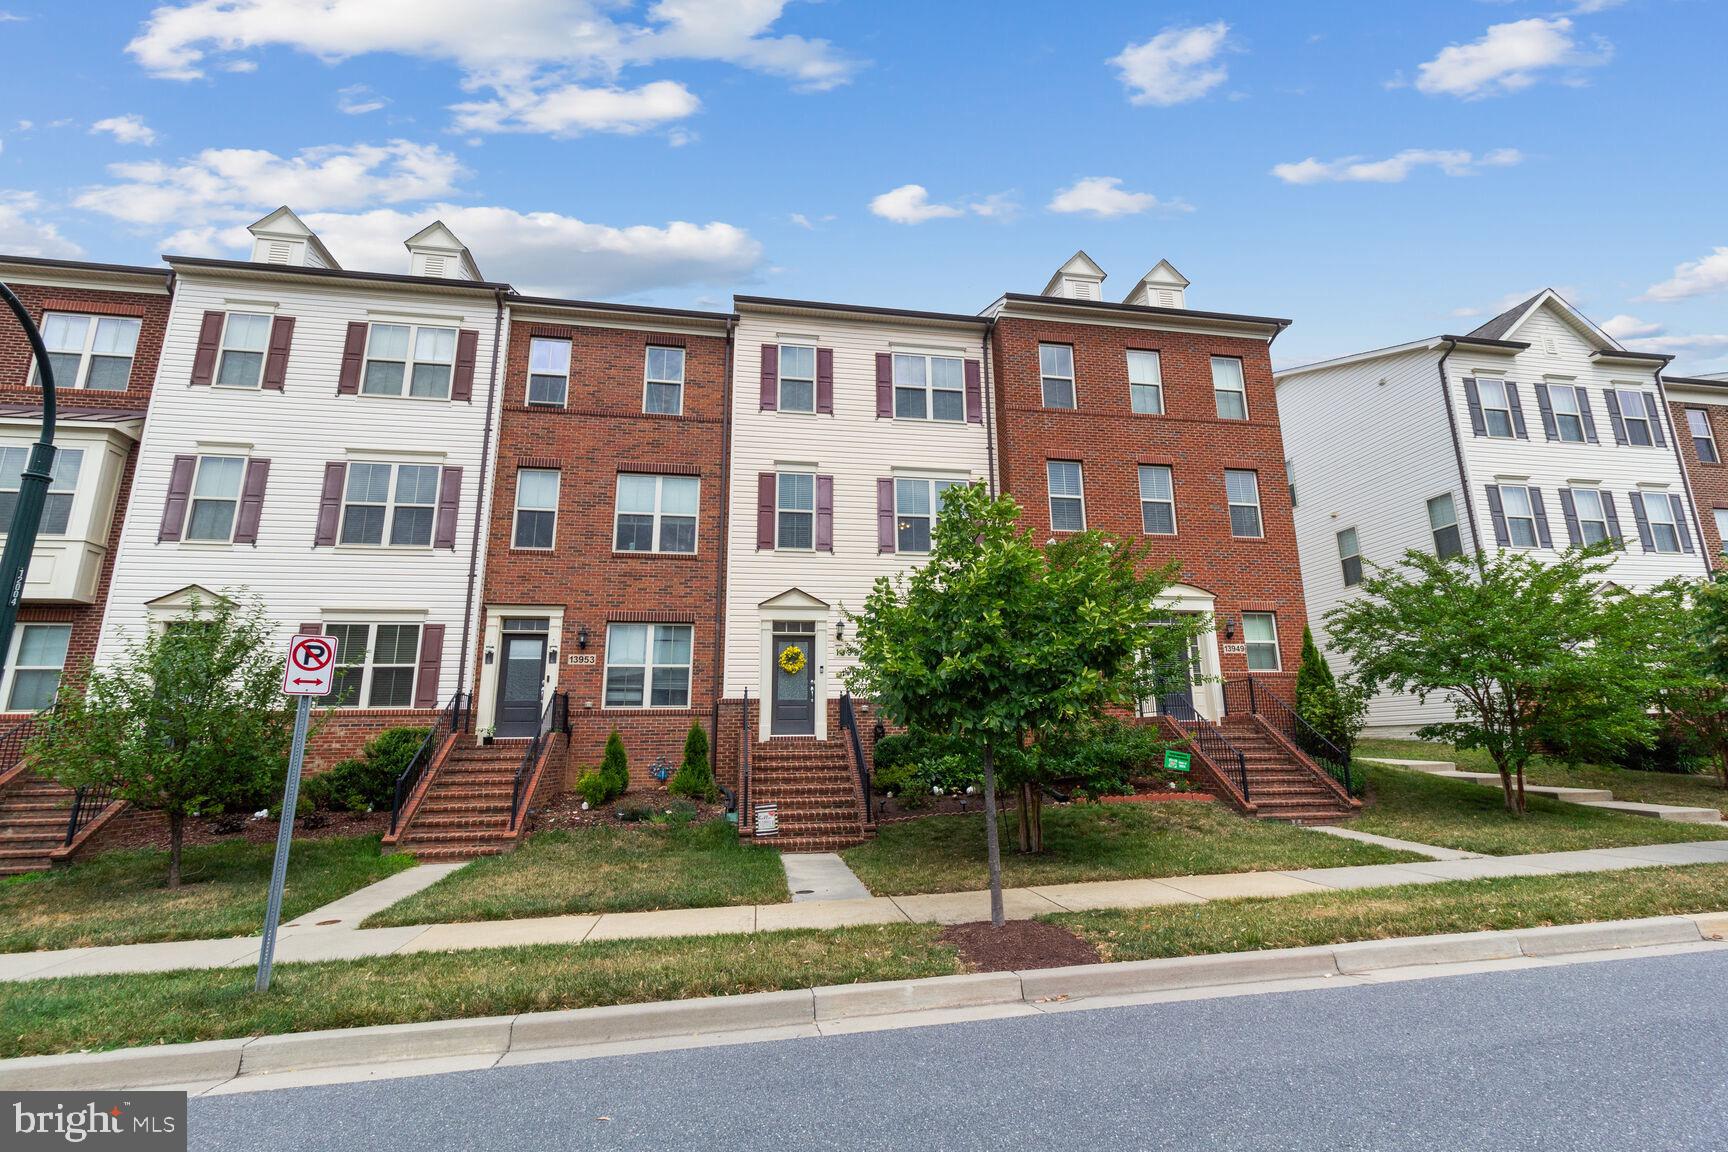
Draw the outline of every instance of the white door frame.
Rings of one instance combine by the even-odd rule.
[[[797,588],[792,588],[759,604],[759,697],[757,742],[765,742],[772,737],[773,637],[777,621],[814,624],[811,659],[814,666],[814,732],[816,740],[826,740],[828,685],[826,666],[828,651],[827,621],[831,610],[827,604]]]

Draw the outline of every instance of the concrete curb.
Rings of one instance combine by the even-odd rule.
[[[297,1033],[241,1039],[0,1060],[0,1090],[97,1090],[217,1082],[272,1073],[461,1056],[504,1056],[512,1052],[756,1032],[873,1017],[879,1018],[1022,1003],[1038,1003],[1359,974],[1379,970],[1586,953],[1652,946],[1721,941],[1728,930],[1728,911],[1576,925],[1356,942],[1328,946],[1184,957],[1002,973],[988,973],[459,1020]]]

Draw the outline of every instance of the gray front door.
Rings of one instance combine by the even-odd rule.
[[[542,713],[541,693],[547,654],[547,636],[543,633],[511,634],[503,634],[496,713],[495,732],[497,737],[528,737],[536,734]]]
[[[1182,719],[1196,715],[1194,692],[1194,683],[1199,674],[1200,665],[1197,642],[1191,639],[1188,648],[1188,658],[1186,662],[1174,662],[1161,670],[1158,680],[1158,709],[1160,713]]]
[[[774,687],[771,735],[813,735],[815,731],[814,671],[815,667],[814,634],[774,635],[772,674]]]

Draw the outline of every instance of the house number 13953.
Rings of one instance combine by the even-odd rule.
[[[572,654],[567,657],[567,662],[570,665],[581,666],[593,666],[597,664],[597,654]]]

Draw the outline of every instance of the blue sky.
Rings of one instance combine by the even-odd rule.
[[[1103,264],[1118,298],[1161,257],[1191,278],[1190,306],[1293,317],[1275,352],[1287,364],[1472,326],[1513,299],[1552,285],[1633,346],[1677,354],[1676,371],[1728,370],[1728,85],[1722,67],[1728,7],[1719,0],[1454,0],[1432,3],[903,3],[896,0],[490,0],[162,0],[157,4],[0,0],[0,250],[150,264],[161,252],[243,255],[246,223],[284,201],[303,214],[347,267],[405,270],[401,239],[438,214],[470,244],[485,274],[533,291],[720,308],[732,291],[973,312],[1005,290],[1034,291],[1078,247]]]

